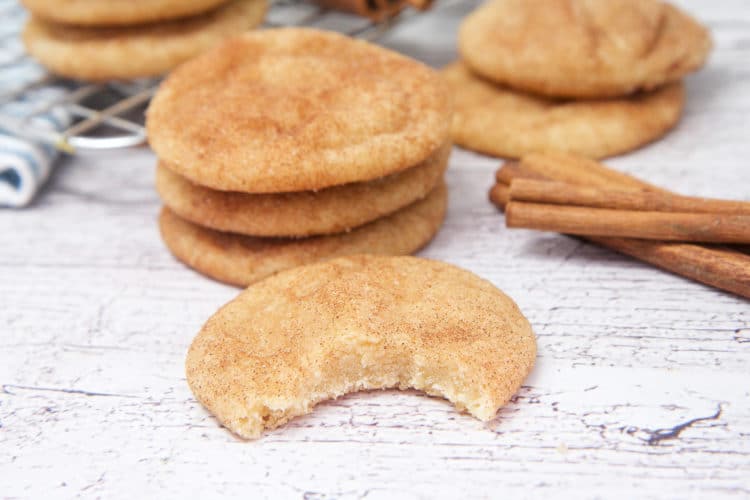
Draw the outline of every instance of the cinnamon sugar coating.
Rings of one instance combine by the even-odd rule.
[[[685,92],[682,82],[667,85],[656,90],[618,98],[572,101],[562,101],[526,94],[487,81],[473,74],[460,61],[445,68],[443,74],[454,93],[455,111],[452,131],[454,140],[458,145],[490,155],[507,158],[518,158],[530,153],[557,152],[581,155],[591,158],[602,158],[630,151],[659,138],[677,124],[684,106]]]
[[[224,38],[241,33],[257,26],[263,21],[267,7],[267,0],[232,0],[216,9],[193,17],[142,25],[121,27],[79,27],[49,23],[33,16],[29,19],[23,33],[23,40],[28,52],[54,73],[74,79],[98,81],[158,76],[215,45]]]
[[[459,36],[459,48],[463,59],[472,70],[490,80],[527,92],[555,97],[586,98],[612,97],[655,88],[678,80],[702,66],[711,48],[709,31],[687,14],[669,4],[656,0],[491,0],[468,16],[462,23]]]
[[[273,429],[298,416],[311,412],[318,402],[360,390],[394,388],[412,388],[443,397],[482,421],[490,421],[518,389],[532,368],[536,357],[535,335],[514,302],[490,283],[469,272],[445,263],[412,257],[389,257],[361,255],[295,268],[251,286],[209,319],[191,345],[186,362],[187,381],[196,398],[232,432],[249,440],[260,436],[264,429]]]
[[[224,4],[228,0],[150,0],[146,1],[132,0],[21,0],[24,6],[36,16],[49,22],[83,26],[125,26],[164,21],[201,14]]]
[[[340,185],[317,191],[260,194],[219,191],[197,185],[174,173],[162,164],[157,168],[156,187],[166,206],[182,218],[202,226],[218,230],[255,236],[276,237],[298,237],[345,232],[396,211],[427,196],[440,181],[447,167],[451,144],[446,144],[420,164],[395,174],[371,181]]]
[[[227,283],[244,286],[286,269],[336,257],[361,253],[404,255],[416,252],[432,239],[442,224],[447,206],[447,190],[442,182],[426,198],[375,221],[344,233],[297,239],[279,238],[260,238],[216,231],[191,223],[180,218],[167,208],[163,209],[159,222],[162,237],[169,250],[181,261],[205,275]]]
[[[299,28],[285,28],[250,32],[234,38],[181,66],[161,85],[148,110],[147,128],[151,147],[172,170],[195,183],[218,190],[269,193],[315,190],[336,185],[377,179],[417,165],[448,141],[451,107],[445,84],[435,71],[414,60],[366,42],[330,32]]]

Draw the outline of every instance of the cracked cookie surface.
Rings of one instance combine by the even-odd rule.
[[[702,66],[711,48],[709,32],[690,16],[671,5],[655,0],[492,0],[469,15],[461,25],[459,37],[459,49],[464,60],[473,71],[488,79],[523,91],[556,97],[586,98],[611,97],[654,88],[678,80]]]
[[[175,70],[161,86],[148,111],[147,128],[151,147],[174,171],[200,185],[220,190],[261,193],[315,190],[341,184],[375,179],[407,169],[421,162],[448,140],[451,108],[445,84],[435,71],[402,55],[343,35],[311,29],[285,28],[248,33],[231,39]]]

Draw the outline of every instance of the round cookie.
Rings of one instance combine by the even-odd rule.
[[[455,63],[444,69],[443,74],[453,91],[456,104],[452,132],[455,143],[464,147],[497,157],[516,158],[535,152],[563,152],[594,158],[602,158],[633,150],[662,136],[678,122],[684,105],[684,86],[678,82],[647,93],[641,93],[622,98],[582,101],[559,101],[525,94],[485,81],[474,75],[461,63]]]
[[[160,87],[148,110],[147,127],[150,144],[160,158],[176,172],[198,184],[218,190],[269,193],[316,190],[347,183],[373,180],[417,165],[448,141],[451,109],[445,84],[435,71],[414,60],[366,42],[330,32],[299,28],[284,28],[245,33],[226,42],[175,70]]]
[[[228,0],[150,0],[146,1],[128,0],[21,0],[24,6],[32,12],[34,16],[53,23],[86,26],[122,26],[169,20],[199,14],[210,10],[226,2]]]
[[[426,245],[436,234],[444,218],[447,202],[447,190],[442,183],[426,198],[385,217],[345,233],[298,239],[259,238],[215,231],[202,227],[181,219],[166,207],[162,211],[159,222],[162,238],[169,249],[179,260],[203,274],[223,282],[240,286],[245,286],[285,269],[345,255],[364,253],[395,255],[411,254]]]
[[[445,263],[413,257],[392,257],[358,255],[291,269],[251,286],[210,318],[193,341],[186,359],[186,379],[195,397],[228,429],[247,440],[259,437],[264,429],[276,428],[299,415],[309,413],[317,403],[355,391],[392,388],[414,388],[444,398],[482,421],[489,421],[515,393],[534,366],[537,343],[530,325],[513,300],[487,281],[467,271]]]
[[[160,75],[209,48],[228,36],[240,33],[259,25],[263,20],[267,7],[266,0],[233,0],[225,5],[204,15],[143,26],[104,28],[75,27],[52,24],[33,17],[28,21],[23,34],[23,39],[28,52],[54,73],[70,78],[95,81],[115,79],[129,79]]]
[[[467,65],[475,72],[490,80],[527,92],[557,97],[588,98],[620,96],[640,90],[649,90],[677,80],[702,66],[711,48],[710,35],[706,29],[689,16],[671,5],[655,0],[491,0],[469,15],[461,25],[459,36],[459,50]]]
[[[317,192],[312,191],[272,194],[254,194],[217,191],[194,184],[174,173],[161,164],[157,167],[156,187],[165,205],[181,218],[211,229],[255,236],[274,237],[300,237],[344,232],[389,214],[428,195],[442,178],[447,166],[451,145],[447,144],[417,166],[377,180],[331,187]]]

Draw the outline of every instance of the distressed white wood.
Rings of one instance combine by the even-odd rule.
[[[750,496],[750,303],[567,237],[503,228],[503,218],[485,199],[497,161],[456,150],[448,176],[452,202],[444,229],[423,255],[462,265],[489,279],[515,298],[539,335],[538,366],[513,402],[488,426],[459,413],[443,400],[394,391],[353,395],[320,407],[256,442],[241,442],[224,430],[194,401],[184,381],[183,364],[186,348],[204,320],[238,291],[200,277],[175,261],[159,241],[155,221],[159,203],[152,186],[154,156],[144,149],[85,155],[66,162],[56,172],[48,190],[27,210],[0,213],[0,497],[50,498],[75,496],[112,498],[228,496],[330,498],[449,498],[454,497],[665,498]],[[717,45],[708,68],[688,81],[689,101],[683,122],[666,139],[643,150],[611,161],[611,165],[687,194],[750,199],[750,11],[745,0],[680,1],[712,27]],[[456,7],[399,29],[387,44],[439,66],[453,59],[456,21],[469,7]]]

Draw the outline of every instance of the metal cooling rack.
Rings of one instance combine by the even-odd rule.
[[[144,123],[146,106],[156,90],[160,79],[146,79],[128,82],[84,83],[55,76],[42,69],[26,55],[20,42],[19,31],[26,15],[16,3],[0,2],[0,18],[16,22],[3,23],[5,29],[0,29],[0,72],[11,65],[28,65],[37,74],[17,88],[0,91],[0,107],[12,101],[21,100],[33,90],[51,86],[65,89],[59,97],[38,106],[20,118],[0,114],[0,127],[14,134],[49,143],[61,150],[71,154],[79,150],[125,148],[146,143],[146,134]],[[396,16],[377,22],[319,7],[300,0],[275,0],[264,23],[264,27],[307,26],[332,30],[370,41],[377,40],[395,26],[416,15],[418,11],[408,8]],[[65,110],[72,120],[69,127],[59,132],[38,128],[32,118],[49,112],[52,108]]]

